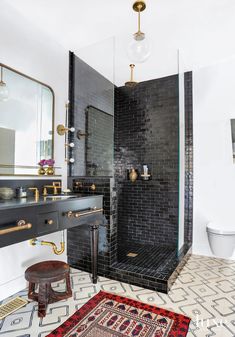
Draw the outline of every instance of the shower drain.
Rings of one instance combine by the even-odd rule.
[[[133,258],[137,256],[139,254],[130,252],[126,255],[129,257],[133,257]]]
[[[28,303],[28,301],[20,297],[17,297],[1,305],[0,306],[0,320],[1,320],[7,316],[14,312],[20,308],[24,306]]]

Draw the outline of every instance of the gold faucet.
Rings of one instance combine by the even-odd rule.
[[[53,182],[52,185],[45,185],[43,188],[43,196],[47,196],[48,192],[47,191],[48,188],[53,188],[53,193],[54,195],[58,194],[58,189],[61,189],[61,183],[59,182]]]
[[[34,195],[36,201],[37,200],[39,199],[39,192],[38,188],[34,187],[32,187],[27,189],[34,191]]]

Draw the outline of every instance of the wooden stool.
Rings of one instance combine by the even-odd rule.
[[[63,262],[59,261],[45,261],[33,265],[28,268],[25,272],[25,277],[29,284],[28,294],[28,298],[38,302],[38,317],[45,317],[46,313],[47,305],[61,300],[66,299],[72,296],[72,292],[70,282],[70,272],[69,265]],[[53,290],[50,283],[56,282],[61,280],[66,279],[66,292],[58,292]],[[39,288],[37,294],[35,291],[37,284]]]

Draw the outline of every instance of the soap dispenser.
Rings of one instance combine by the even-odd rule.
[[[137,179],[138,175],[135,169],[133,168],[132,168],[129,174],[129,178],[131,182],[135,182]]]

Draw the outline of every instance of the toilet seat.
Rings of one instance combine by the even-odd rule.
[[[217,224],[213,223],[208,223],[207,226],[207,232],[214,234],[221,235],[235,235],[235,229],[233,230],[227,226],[223,226],[223,228],[221,228],[222,226],[220,225],[219,227]]]

